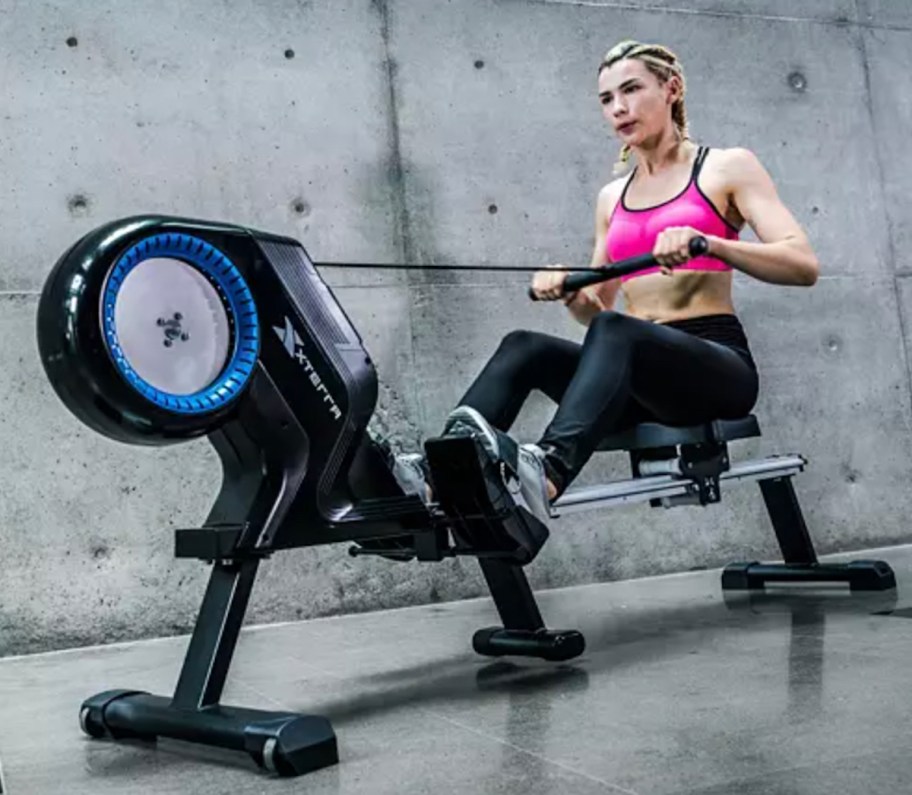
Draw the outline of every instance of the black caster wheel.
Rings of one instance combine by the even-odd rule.
[[[98,739],[110,736],[106,728],[98,711],[84,705],[80,710],[79,715],[79,723],[83,732],[89,736]]]

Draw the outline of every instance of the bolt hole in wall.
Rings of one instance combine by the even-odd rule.
[[[83,217],[88,214],[89,208],[89,200],[85,195],[79,194],[75,194],[67,199],[68,209],[70,214],[76,217]]]
[[[804,92],[807,87],[807,81],[805,76],[799,71],[794,71],[789,74],[787,80],[790,87],[797,92]]]
[[[311,212],[311,207],[307,202],[300,198],[292,199],[291,206],[293,213],[301,217],[308,217]]]

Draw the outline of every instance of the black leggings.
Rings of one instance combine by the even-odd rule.
[[[606,435],[649,420],[671,425],[690,425],[717,419],[733,419],[748,415],[758,395],[758,375],[740,325],[733,315],[716,315],[660,325],[609,310],[594,316],[582,345],[557,337],[530,331],[514,331],[507,335],[460,402],[476,409],[496,428],[507,432],[531,391],[537,388],[559,405],[539,444],[546,453],[546,471],[560,494],[568,486]]]

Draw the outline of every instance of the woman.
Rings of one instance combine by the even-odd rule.
[[[549,507],[575,477],[605,435],[645,420],[679,426],[747,415],[757,401],[758,373],[732,303],[732,271],[736,269],[767,283],[813,286],[820,266],[804,232],[779,198],[769,175],[749,149],[706,149],[690,140],[684,105],[685,79],[677,57],[665,47],[624,40],[608,52],[598,69],[598,95],[605,118],[623,143],[615,174],[634,156],[635,167],[630,175],[607,184],[599,193],[595,213],[595,243],[591,267],[651,251],[661,266],[563,295],[562,285],[568,273],[550,268],[535,273],[532,288],[540,300],[560,300],[588,331],[582,344],[526,330],[508,334],[447,421],[444,433],[475,433],[493,458],[501,459],[507,432],[532,389],[539,389],[559,404],[554,417],[537,444],[521,445],[515,469],[517,499],[542,520],[549,516]],[[399,456],[394,472],[408,491],[426,494],[419,456]],[[691,259],[687,245],[696,234],[708,238],[708,254]],[[761,242],[740,242],[738,232],[747,222]],[[613,311],[619,291],[625,298],[625,313]]]

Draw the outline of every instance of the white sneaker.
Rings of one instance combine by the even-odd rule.
[[[444,435],[471,435],[476,437],[493,461],[498,464],[504,483],[517,505],[522,506],[541,521],[546,523],[552,516],[547,490],[547,479],[544,467],[544,453],[537,445],[531,444],[520,445],[508,435],[492,427],[478,411],[468,406],[458,406],[449,416],[444,427]]]
[[[526,509],[544,523],[554,517],[548,495],[547,476],[544,464],[545,453],[538,445],[529,443],[519,445],[518,457],[517,478],[520,488],[520,495]]]
[[[433,500],[424,467],[424,455],[417,453],[399,454],[393,457],[391,471],[398,484],[405,494],[413,494],[419,496],[426,505]]]

